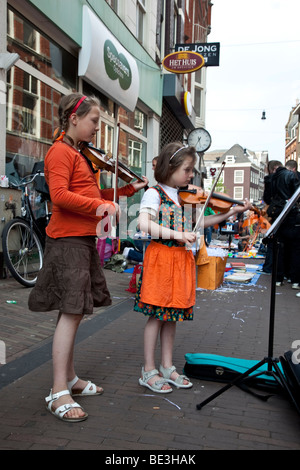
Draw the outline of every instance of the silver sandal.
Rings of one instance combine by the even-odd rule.
[[[160,373],[161,375],[167,382],[172,384],[179,388],[190,388],[194,385],[190,382],[189,378],[183,375],[179,375],[174,381],[170,378],[173,372],[176,372],[176,367],[174,366],[169,367],[171,368],[164,368],[161,364],[160,366]],[[183,384],[184,380],[188,381],[189,383],[187,384]]]
[[[142,369],[142,378],[139,379],[139,384],[150,389],[151,391],[164,394],[172,392],[172,388],[166,389],[162,389],[163,385],[167,385],[167,381],[163,379],[158,379],[157,381],[150,385],[148,382],[150,379],[156,375],[159,375],[158,369],[154,369],[150,371],[145,372],[143,367]]]

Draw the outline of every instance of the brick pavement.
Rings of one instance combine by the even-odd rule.
[[[81,325],[76,346],[76,360],[78,376],[89,378],[103,386],[105,393],[100,397],[78,398],[89,414],[88,420],[82,423],[71,424],[60,422],[45,410],[44,397],[48,395],[52,377],[51,352],[51,339],[55,326],[56,314],[35,314],[27,309],[28,290],[12,280],[0,281],[0,340],[5,341],[7,348],[7,364],[0,367],[0,450],[19,450],[101,450],[108,455],[117,450],[138,451],[184,451],[188,454],[201,450],[283,450],[300,449],[299,416],[285,397],[277,395],[264,402],[234,387],[198,411],[195,406],[220,388],[220,384],[195,380],[191,390],[176,390],[166,396],[155,395],[138,385],[138,378],[143,360],[143,328],[146,320],[132,310],[133,302],[131,294],[125,290],[129,284],[130,275],[105,272],[113,299],[113,305],[107,309],[99,309]],[[179,370],[184,366],[184,354],[190,351],[260,360],[267,355],[270,300],[270,276],[261,275],[255,286],[225,284],[216,291],[198,290],[194,321],[178,325],[174,354],[174,360]],[[300,338],[300,300],[288,284],[277,288],[274,347],[274,355],[278,356],[291,348],[292,342]],[[7,304],[5,300],[16,300],[17,304]]]

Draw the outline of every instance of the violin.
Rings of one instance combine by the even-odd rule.
[[[82,155],[92,162],[98,169],[103,169],[110,172],[115,173],[115,162],[113,158],[106,155],[105,151],[97,148],[90,144],[86,142],[81,142],[79,146],[80,151]],[[145,182],[141,177],[119,161],[118,164],[118,177],[119,177],[126,182],[130,183],[134,177],[140,182]],[[144,189],[148,189],[147,185]]]
[[[196,205],[206,203],[206,201],[209,196],[202,188],[192,185],[188,185],[185,187],[179,188],[178,193],[180,199],[181,205],[188,204]],[[218,212],[225,213],[230,210],[233,204],[236,204],[244,206],[243,202],[232,199],[228,197],[222,193],[217,193],[213,192],[210,196],[208,204],[209,207]]]

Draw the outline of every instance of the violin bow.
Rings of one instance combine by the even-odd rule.
[[[117,142],[116,151],[115,165],[114,178],[114,195],[113,202],[117,204],[118,198],[118,166],[119,150],[120,130],[120,123],[118,123],[117,126],[117,135],[116,144]],[[117,222],[117,217],[116,219],[116,224],[111,224],[112,236],[112,237],[116,237],[117,232],[116,228]]]
[[[119,158],[119,150],[120,132],[120,123],[118,123],[117,126],[117,145],[115,163],[115,170],[114,177],[115,181],[114,188],[114,202],[117,202],[118,198],[118,193],[117,195],[118,189],[118,176]]]
[[[208,196],[205,202],[205,203],[200,211],[200,213],[194,228],[193,231],[194,232],[198,231],[200,224],[201,224],[204,217],[204,213],[206,209],[207,208],[213,193],[220,177],[225,166],[225,161],[223,161],[219,170],[218,174],[215,179],[213,183],[212,187]]]

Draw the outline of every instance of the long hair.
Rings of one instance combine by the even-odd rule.
[[[73,93],[68,95],[63,96],[60,102],[59,107],[58,113],[59,119],[59,127],[54,131],[53,140],[56,140],[62,131],[67,132],[69,127],[69,118],[73,110],[78,103],[83,97],[84,95],[77,93]],[[80,117],[82,117],[89,113],[93,106],[98,106],[100,109],[100,102],[97,97],[93,96],[85,98],[80,105],[76,110],[76,114]]]

